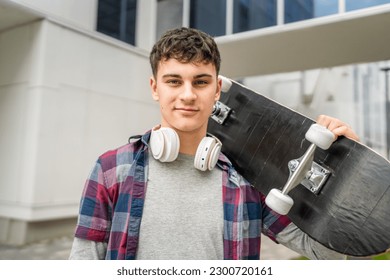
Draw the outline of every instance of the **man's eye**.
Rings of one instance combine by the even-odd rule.
[[[198,80],[194,82],[195,85],[202,86],[206,85],[209,83],[205,80]]]
[[[181,83],[180,80],[168,80],[167,83],[173,85],[179,85]]]

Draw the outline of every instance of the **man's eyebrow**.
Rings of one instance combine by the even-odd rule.
[[[211,78],[212,78],[212,75],[210,74],[205,73],[203,74],[195,75],[194,77],[195,79],[202,78],[206,78],[204,77]]]
[[[201,74],[200,74],[193,76],[194,79],[205,78],[205,77],[210,78],[212,78],[212,75],[211,74],[203,73]],[[163,78],[181,78],[183,77],[179,74],[166,74],[161,77]]]
[[[181,78],[181,75],[177,74],[166,74],[161,77],[163,78]]]

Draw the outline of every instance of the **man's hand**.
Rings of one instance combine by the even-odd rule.
[[[317,119],[317,123],[325,127],[332,132],[335,136],[335,140],[340,136],[344,136],[353,140],[358,141],[359,141],[359,138],[349,125],[343,122],[338,119],[324,115],[320,115]]]

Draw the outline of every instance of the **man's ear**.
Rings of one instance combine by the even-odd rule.
[[[156,101],[160,100],[159,99],[159,96],[157,90],[157,82],[153,75],[150,79],[150,85],[152,93],[152,98]]]
[[[215,101],[217,101],[221,98],[220,97],[222,86],[222,79],[218,77],[217,80],[217,85],[215,97]]]

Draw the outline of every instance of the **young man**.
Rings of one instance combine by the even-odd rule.
[[[311,239],[297,228],[286,216],[281,216],[271,211],[264,203],[264,195],[255,190],[247,181],[238,174],[228,159],[219,152],[218,141],[206,136],[208,120],[214,104],[220,97],[221,82],[218,78],[220,63],[220,55],[216,44],[210,36],[200,31],[186,28],[167,31],[151,50],[150,59],[153,75],[150,80],[153,99],[159,102],[161,113],[160,125],[143,135],[139,139],[99,157],[86,183],[81,201],[79,217],[70,259],[260,259],[260,233],[310,258],[317,259],[334,259],[342,256],[325,248]],[[358,138],[347,125],[336,119],[321,115],[317,122],[329,128],[336,136],[344,135],[354,139]],[[207,171],[194,165],[198,160],[199,152],[206,139],[210,148],[215,150],[214,159],[207,163]]]

